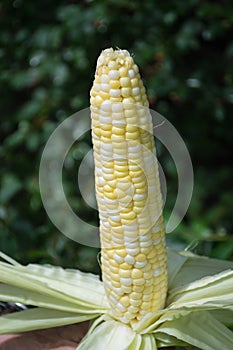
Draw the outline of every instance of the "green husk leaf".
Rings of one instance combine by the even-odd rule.
[[[145,334],[142,336],[142,340],[141,345],[139,350],[157,350],[157,347],[155,339],[153,335],[151,334]]]
[[[177,288],[200,279],[207,276],[211,276],[219,273],[225,270],[233,269],[233,262],[209,258],[208,257],[200,256],[195,255],[187,251],[177,252],[168,248],[168,267],[169,285],[169,289]]]
[[[136,337],[136,333],[129,327],[119,322],[112,320],[107,320],[106,322],[102,323],[95,328],[92,332],[88,332],[86,336],[81,342],[77,348],[77,350],[89,350],[93,349],[98,350],[108,349],[115,350],[134,350],[134,348],[130,347]]]
[[[132,342],[127,349],[128,350],[141,350],[142,336],[140,334],[136,334],[135,337]]]
[[[21,332],[42,329],[60,326],[77,323],[92,319],[99,316],[98,314],[91,314],[87,315],[79,314],[74,314],[74,313],[55,310],[51,310],[42,308],[36,308],[34,309],[30,309],[1,316],[0,319],[0,334],[4,334]]]
[[[232,350],[233,344],[233,332],[213,317],[210,313],[206,311],[200,312],[193,312],[184,317],[165,322],[153,332],[158,334],[163,333],[176,338],[186,343],[197,347],[203,350],[217,350],[221,349],[228,350]]]
[[[90,308],[79,305],[72,303],[50,296],[41,294],[34,291],[29,290],[22,288],[17,287],[4,284],[0,284],[0,300],[8,302],[18,302],[27,305],[31,305],[39,307],[71,312],[76,313],[81,313],[85,314],[92,313],[96,313],[97,311]]]
[[[35,265],[31,264],[27,266],[17,265],[12,265],[8,263],[0,262],[0,282],[10,285],[26,289],[37,292],[41,294],[53,297],[72,303],[77,304],[81,306],[103,311],[108,309],[108,303],[105,294],[104,288],[102,283],[97,276],[87,273],[83,273],[77,270],[65,270],[59,267],[45,266]]]
[[[167,258],[168,278],[168,289],[169,289],[174,285],[176,277],[179,272],[182,268],[186,261],[189,257],[175,251],[171,249],[167,249]]]
[[[229,310],[219,309],[217,310],[213,310],[209,311],[212,316],[220,322],[222,323],[229,328],[233,328],[233,311]]]
[[[164,333],[156,332],[156,339],[158,348],[174,346],[180,346],[182,347],[187,345],[187,343],[180,340],[175,337],[172,336],[166,333]]]
[[[184,306],[186,307],[197,306],[209,307],[218,308],[227,308],[233,310],[233,271],[228,270],[212,276],[202,278],[196,281],[170,291],[167,301],[169,308],[176,308]]]

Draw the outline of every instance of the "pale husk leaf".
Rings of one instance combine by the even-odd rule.
[[[39,307],[71,312],[76,313],[81,313],[85,314],[92,313],[92,314],[98,312],[91,308],[80,305],[62,300],[51,296],[45,295],[26,289],[0,283],[0,300],[3,301],[8,302],[21,303],[27,305],[31,305]]]
[[[214,259],[202,256],[196,255],[188,251],[184,251],[178,252],[168,248],[168,271],[169,289],[177,288],[207,276],[211,276],[219,273],[225,270],[233,269],[233,262],[224,260]]]
[[[180,317],[180,318],[165,322],[153,332],[155,333],[155,336],[158,331],[158,334],[163,333],[176,338],[186,343],[197,347],[203,350],[217,350],[221,349],[228,350],[232,350],[233,342],[233,332],[231,331],[220,322],[215,319],[209,312],[205,311],[201,312],[194,312],[190,313],[185,317]]]
[[[0,319],[0,334],[5,334],[21,332],[34,330],[43,329],[71,324],[77,323],[92,319],[99,316],[96,314],[89,314],[85,315],[81,314],[61,311],[42,308],[36,308],[34,309],[30,309],[1,316]]]
[[[0,282],[10,285],[34,291],[44,295],[51,296],[66,301],[94,309],[103,310],[103,311],[108,309],[108,304],[103,285],[97,276],[87,273],[83,273],[77,270],[66,270],[59,267],[35,265],[31,264],[27,266],[17,265],[12,265],[8,263],[0,262]]]
[[[86,336],[77,347],[77,350],[101,350],[105,349],[118,350],[135,350],[129,345],[133,343],[136,336],[136,333],[129,327],[119,322],[112,320],[107,320],[99,325],[86,335]]]
[[[215,308],[224,308],[228,309],[233,310],[233,271],[229,270],[228,271],[224,271],[213,276],[205,277],[185,285],[181,287],[170,290],[167,301],[169,308],[176,308],[184,306],[186,307],[197,306],[201,306],[205,307],[209,306]]]

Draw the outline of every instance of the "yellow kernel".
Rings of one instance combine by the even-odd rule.
[[[142,300],[145,301],[151,301],[152,300],[152,296],[154,295],[150,294],[145,294],[144,296],[143,294]]]
[[[118,267],[110,266],[110,270],[112,274],[118,274],[119,270],[119,268]]]
[[[112,228],[112,232],[114,232],[118,234],[123,234],[124,233],[124,229],[123,229],[122,225],[117,227]]]
[[[121,94],[123,97],[127,97],[131,96],[132,93],[131,88],[127,87],[123,87],[125,88],[121,88]]]
[[[119,272],[119,276],[124,278],[128,278],[131,277],[131,271],[129,270],[120,269]]]
[[[125,111],[125,117],[134,124],[136,123],[136,119],[132,117],[136,116],[135,115],[135,111],[132,109],[128,109],[126,110]]]
[[[126,294],[130,294],[132,290],[132,287],[130,286],[121,285],[121,287],[122,291]]]
[[[144,288],[144,285],[133,285],[133,291],[137,293],[143,292]]]
[[[125,269],[125,270],[133,268],[131,267],[133,266],[125,262],[120,265],[121,269]]]
[[[126,127],[126,131],[129,132],[137,132],[139,129],[137,126],[128,124]],[[132,166],[136,166],[138,169],[138,165],[134,163],[133,162]]]
[[[151,251],[152,247],[150,246],[148,247],[142,247],[141,249],[141,253],[145,254],[147,256]]]
[[[114,230],[114,228],[122,226],[121,225],[120,219],[119,221],[116,221],[111,218],[111,217],[107,217],[109,218],[107,219],[109,223],[110,224],[112,229]]]
[[[149,263],[148,263],[143,267],[141,268],[143,269],[141,269],[144,273],[150,271],[152,269],[152,265]]]
[[[104,195],[104,197],[107,197],[109,199],[116,199],[115,193],[113,192],[105,192]]]
[[[153,285],[149,285],[151,286],[146,286],[143,292],[143,295],[152,294],[153,290]]]
[[[128,309],[129,312],[134,314],[138,312],[139,311],[138,308],[132,306],[131,305]]]
[[[102,122],[101,126],[101,130],[102,129],[106,131],[111,131],[112,129],[112,125],[110,124],[103,124]]]
[[[116,142],[120,143],[125,140],[124,137],[124,135],[120,135],[114,134],[112,132],[111,139],[111,140]]]
[[[133,284],[137,286],[140,286],[145,284],[145,280],[142,278],[138,279],[134,279],[133,281]]]
[[[115,175],[110,173],[103,173],[103,177],[106,181],[110,181],[115,179]]]
[[[112,286],[116,288],[120,288],[121,287],[121,283],[112,279],[111,278],[111,282]]]
[[[125,318],[129,320],[133,319],[134,317],[135,319],[135,314],[134,314],[130,312],[125,312],[127,313],[124,313]]]
[[[131,84],[133,88],[139,86],[139,82],[138,78],[134,78],[132,79],[131,80]]]
[[[107,184],[103,186],[103,191],[107,192],[111,192],[109,193],[113,192],[113,188],[111,187]]]
[[[101,136],[101,132],[100,128],[94,128],[93,131],[96,136],[100,137]]]
[[[151,303],[147,301],[143,302],[141,305],[141,309],[144,310],[149,310],[151,306]]]
[[[103,99],[98,95],[94,98],[93,104],[97,105],[101,105],[103,103]]]
[[[120,87],[120,81],[118,80],[111,80],[109,84],[110,86],[110,88],[115,89],[121,88]]]
[[[142,293],[136,292],[132,292],[130,296],[132,299],[137,300],[142,298]]]
[[[135,267],[132,271],[132,278],[134,279],[138,279],[142,277],[143,277],[143,272],[139,269],[135,269]]]
[[[121,218],[128,220],[134,220],[136,217],[136,215],[134,211],[131,211],[127,213],[120,213]]]
[[[104,91],[100,91],[99,94],[99,95],[102,99],[103,100],[108,100],[109,98],[109,93]]]
[[[116,252],[115,253],[120,256],[123,257],[124,257],[128,254],[127,253],[125,249],[118,249],[114,251]]]
[[[128,296],[125,296],[121,297],[119,301],[124,307],[128,307],[130,304],[129,297]]]
[[[143,254],[139,253],[139,254],[135,256],[135,260],[139,262],[142,262],[146,260],[146,258],[145,254]]]
[[[138,140],[140,136],[140,135],[139,131],[135,132],[126,132],[126,139],[129,140]]]
[[[148,259],[153,259],[156,255],[157,254],[155,249],[152,249],[151,251],[147,256]]]
[[[120,83],[122,87],[130,87],[130,78],[126,77],[122,77],[121,79],[120,77]]]
[[[142,304],[142,300],[138,300],[132,299],[130,297],[130,303],[133,307],[137,307],[141,305]]]
[[[113,126],[112,129],[112,133],[116,134],[117,135],[124,135],[125,133],[125,128],[123,127],[119,127]]]
[[[118,97],[112,97],[110,98],[112,103],[118,103],[122,101],[122,97],[120,96]]]
[[[144,273],[144,278],[147,279],[151,279],[153,276],[153,271],[151,270],[149,271]]]
[[[121,165],[115,164],[114,167],[115,170],[122,172],[127,172],[128,174],[128,166],[126,165]]]
[[[128,73],[128,69],[126,67],[122,67],[119,69],[119,73],[121,77],[127,77]]]

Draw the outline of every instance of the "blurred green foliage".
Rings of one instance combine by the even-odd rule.
[[[41,202],[38,179],[39,162],[48,137],[63,120],[75,112],[89,105],[89,92],[92,82],[97,58],[101,50],[108,47],[126,48],[134,55],[146,84],[151,107],[166,117],[177,129],[185,141],[190,152],[194,167],[195,183],[192,201],[186,217],[176,230],[168,236],[168,244],[181,249],[189,245],[196,252],[225,259],[233,259],[233,236],[232,205],[233,185],[232,154],[233,60],[233,4],[228,0],[213,1],[199,0],[162,2],[157,0],[139,1],[114,0],[104,1],[66,1],[58,0],[34,2],[2,0],[0,4],[0,79],[1,140],[0,241],[2,251],[23,262],[46,262],[76,267],[98,273],[97,249],[82,246],[63,236],[49,220]],[[88,135],[76,151],[68,155],[68,163],[64,171],[64,184],[69,202],[76,212],[97,223],[96,211],[85,204],[77,188],[77,169],[87,150],[92,146]],[[168,218],[174,205],[177,191],[177,179],[176,170],[171,158],[162,145],[158,144],[159,158],[166,175],[168,190],[164,216]]]

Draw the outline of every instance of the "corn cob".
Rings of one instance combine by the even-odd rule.
[[[101,264],[105,289],[114,317],[124,323],[132,325],[139,321],[147,314],[164,307],[167,289],[167,278],[166,255],[164,228],[162,213],[162,203],[157,162],[154,156],[154,144],[152,120],[149,112],[147,96],[139,72],[138,68],[130,54],[125,50],[105,49],[98,59],[94,82],[91,91],[91,107],[92,133],[95,167],[95,183],[100,222],[101,254]]]

